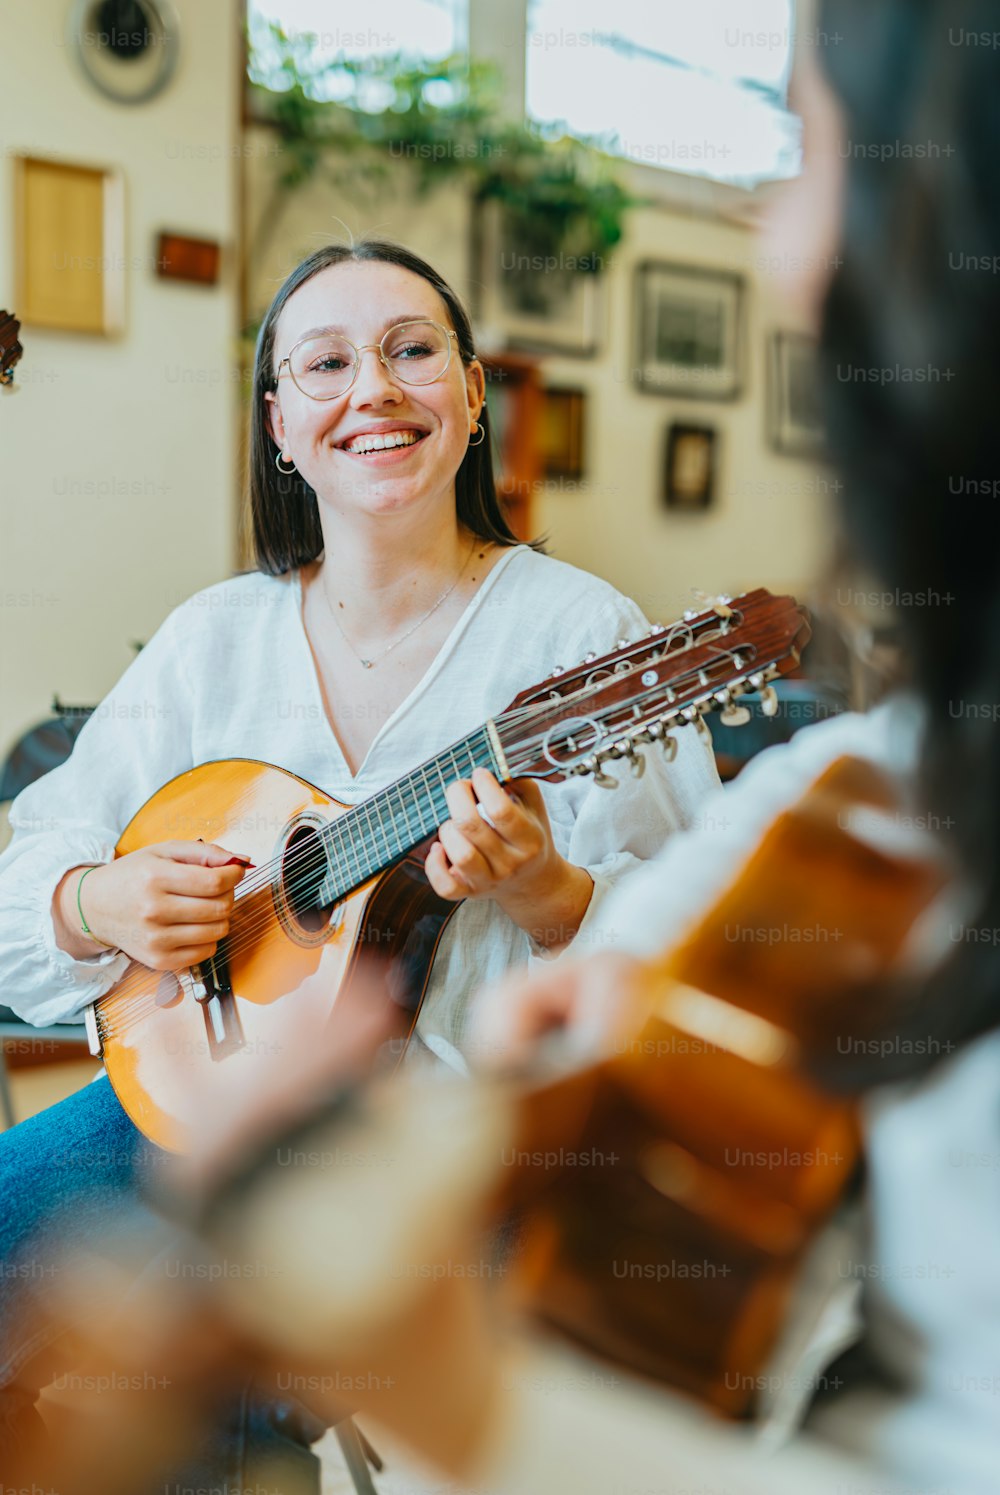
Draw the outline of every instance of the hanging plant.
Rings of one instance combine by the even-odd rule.
[[[375,196],[397,181],[404,164],[411,189],[420,196],[448,179],[464,183],[476,202],[498,201],[502,207],[506,233],[526,257],[555,262],[567,273],[598,273],[622,235],[625,212],[637,203],[613,177],[610,159],[586,143],[566,137],[554,140],[529,125],[504,119],[501,108],[502,77],[495,67],[457,55],[434,63],[416,63],[400,55],[353,60],[317,58],[313,38],[289,35],[271,21],[251,35],[251,67],[256,114],[277,131],[282,163],[275,182],[273,199],[262,216],[263,232],[271,233],[290,194],[316,178],[357,197]]]

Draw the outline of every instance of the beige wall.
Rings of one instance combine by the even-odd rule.
[[[149,103],[128,107],[103,99],[85,79],[64,39],[68,0],[33,0],[33,4],[5,8],[0,23],[4,102],[0,117],[0,304],[12,308],[14,295],[13,155],[25,151],[122,169],[126,199],[127,330],[115,340],[24,327],[20,390],[0,400],[0,750],[26,727],[48,714],[53,692],[71,702],[95,702],[132,659],[131,640],[148,638],[174,602],[231,572],[234,556],[235,391],[230,374],[237,305],[233,250],[239,157],[236,5],[229,0],[178,0],[182,49],[177,73],[165,92]],[[161,227],[223,241],[226,253],[223,284],[209,289],[158,280],[152,268],[156,233]]]
[[[693,586],[713,593],[759,585],[803,591],[816,571],[826,546],[829,478],[810,464],[773,453],[766,439],[765,384],[766,332],[790,324],[779,305],[780,288],[752,231],[738,224],[665,206],[636,209],[627,218],[627,235],[606,272],[606,326],[602,353],[596,358],[546,357],[541,365],[546,383],[579,386],[589,391],[586,480],[540,488],[535,501],[536,529],[548,532],[556,555],[603,575],[638,600],[650,616],[665,620],[688,604]],[[744,394],[733,403],[671,399],[639,393],[632,383],[634,268],[649,257],[738,271],[748,279]],[[423,200],[409,197],[401,170],[396,186],[379,197],[354,201],[312,184],[291,197],[250,276],[250,303],[258,315],[283,277],[301,256],[333,238],[370,231],[401,240],[429,259],[468,298],[470,291],[468,203],[458,189],[445,187]],[[719,431],[720,451],[716,506],[704,516],[665,512],[661,503],[666,432],[671,420],[713,424]],[[253,226],[269,214],[270,184],[275,168],[274,137],[259,125],[248,132],[247,213]],[[677,195],[705,198],[698,185],[675,178],[666,185]],[[653,175],[646,171],[641,188],[648,189]]]

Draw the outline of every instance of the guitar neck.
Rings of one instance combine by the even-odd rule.
[[[447,785],[460,778],[468,778],[476,767],[486,768],[502,780],[503,772],[493,746],[490,727],[485,724],[375,795],[357,805],[324,828],[322,835],[327,867],[316,896],[318,906],[329,906],[383,871],[433,834],[449,815],[445,793]]]
[[[635,757],[636,747],[661,741],[671,756],[676,749],[673,733],[718,708],[729,726],[748,718],[749,712],[738,707],[738,696],[746,690],[762,690],[762,710],[773,710],[778,703],[766,683],[794,666],[809,636],[808,622],[792,597],[773,597],[761,588],[732,599],[719,599],[701,614],[689,613],[668,629],[655,625],[647,638],[626,642],[599,658],[591,654],[569,672],[558,667],[548,679],[520,693],[504,711],[382,791],[343,814],[319,832],[323,854],[304,876],[314,906],[328,907],[384,871],[437,831],[449,814],[445,788],[455,780],[468,778],[476,767],[489,769],[501,783],[522,777],[556,780],[589,773],[607,788],[617,781],[605,772],[606,763],[626,757],[635,773],[645,766]]]

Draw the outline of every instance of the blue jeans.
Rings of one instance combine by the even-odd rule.
[[[69,1339],[32,1307],[43,1300],[60,1246],[126,1261],[151,1260],[170,1243],[170,1227],[142,1197],[142,1180],[166,1156],[141,1136],[122,1108],[105,1076],[58,1105],[0,1135],[0,1454],[26,1446],[41,1427],[35,1405],[41,1388],[71,1367]],[[319,1495],[319,1461],[308,1446],[325,1428],[295,1399],[258,1395],[250,1385],[200,1448],[184,1451],[182,1471],[170,1471],[173,1483],[223,1495],[257,1486],[274,1489],[278,1470],[281,1490],[291,1495]],[[163,1492],[162,1471],[154,1487]]]

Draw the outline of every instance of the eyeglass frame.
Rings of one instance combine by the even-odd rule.
[[[288,355],[279,362],[274,378],[274,392],[276,392],[282,369],[286,364],[294,385],[304,396],[318,402],[340,398],[350,392],[357,380],[361,369],[361,356],[364,351],[376,350],[383,366],[394,381],[410,388],[427,387],[443,378],[450,367],[452,354],[452,339],[458,340],[459,333],[430,318],[417,318],[398,323],[387,329],[377,344],[355,345],[347,336],[340,339],[355,351],[354,367],[351,379],[344,389],[330,396],[319,396],[310,394],[299,385],[291,368],[291,359],[299,346],[309,341],[319,340],[317,334],[306,335],[293,346]],[[394,331],[414,325],[431,325],[447,336],[448,358],[440,373],[422,383],[412,383],[397,376],[390,366],[383,351],[383,343]]]

